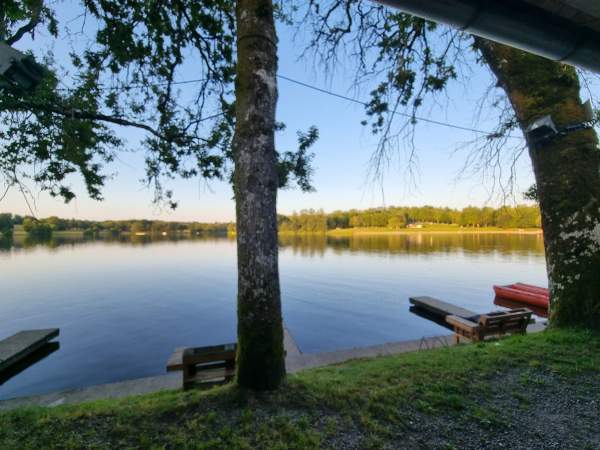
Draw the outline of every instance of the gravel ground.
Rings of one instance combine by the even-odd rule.
[[[373,435],[366,435],[357,427],[341,427],[340,432],[329,439],[326,445],[331,448],[343,449],[383,448],[396,449],[559,449],[600,449],[600,377],[585,376],[566,379],[550,373],[512,371],[498,376],[489,383],[495,391],[474,399],[474,409],[442,414],[424,414],[412,405],[407,406],[406,416],[410,418],[405,426],[390,426],[389,431],[396,436],[392,439],[381,439]]]

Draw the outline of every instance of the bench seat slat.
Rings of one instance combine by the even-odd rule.
[[[234,359],[236,354],[235,350],[225,351],[210,353],[196,353],[190,352],[186,349],[183,353],[182,360],[183,365],[196,364],[205,363],[215,361]]]

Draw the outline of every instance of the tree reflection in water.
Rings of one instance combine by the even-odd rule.
[[[504,255],[539,256],[544,254],[543,238],[541,234],[471,233],[454,233],[442,234],[413,233],[409,234],[359,234],[341,237],[322,234],[301,234],[295,235],[289,234],[281,235],[279,239],[281,248],[291,248],[293,252],[306,256],[323,255],[326,250],[330,249],[336,253],[352,252],[394,254],[450,254],[457,253],[479,255],[487,255],[495,253]]]
[[[539,256],[544,254],[543,238],[541,234],[473,233],[452,233],[370,234],[358,234],[350,236],[331,236],[314,232],[313,234],[282,234],[279,238],[280,248],[290,248],[295,253],[305,256],[322,256],[328,249],[337,254],[351,253],[408,254],[450,254],[457,253],[479,255],[487,255],[495,253],[506,255]],[[104,237],[66,236],[49,237],[45,239],[19,235],[5,236],[0,240],[0,252],[15,249],[30,249],[38,247],[53,249],[65,246],[83,245],[98,241],[123,245],[141,246],[163,242],[173,242],[194,240],[201,241],[210,241],[235,238],[216,235],[182,236],[125,235]]]

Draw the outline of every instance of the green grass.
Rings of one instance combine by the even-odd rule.
[[[539,381],[548,379],[571,385],[600,374],[600,336],[586,331],[556,330],[483,344],[460,346],[352,362],[303,372],[289,377],[285,386],[277,392],[258,395],[228,385],[206,391],[168,392],[117,400],[108,400],[49,409],[37,408],[21,409],[0,415],[0,449],[87,448],[93,449],[126,448],[162,449],[166,448],[281,449],[341,448],[352,441],[359,448],[392,448],[403,439],[431,438],[424,430],[429,426],[436,430],[441,420],[451,424],[451,434],[445,437],[445,448],[454,448],[453,436],[465,436],[461,427],[475,426],[484,436],[489,430],[510,428],[510,413],[487,401],[505,390],[509,404],[520,410],[533,407],[530,393],[546,388]],[[514,382],[509,389],[507,380],[514,378]]]

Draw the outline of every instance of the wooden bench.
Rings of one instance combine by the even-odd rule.
[[[167,372],[183,370],[183,389],[186,390],[196,386],[207,386],[229,382],[234,379],[235,373],[236,343],[232,343],[223,345],[189,348],[177,348],[167,363]]]
[[[532,311],[526,308],[520,308],[505,312],[494,312],[469,318],[452,315],[447,316],[446,320],[453,328],[457,344],[461,337],[474,341],[481,341],[490,336],[501,336],[507,334],[511,334],[518,333],[522,334],[526,333],[527,327],[531,320]]]

